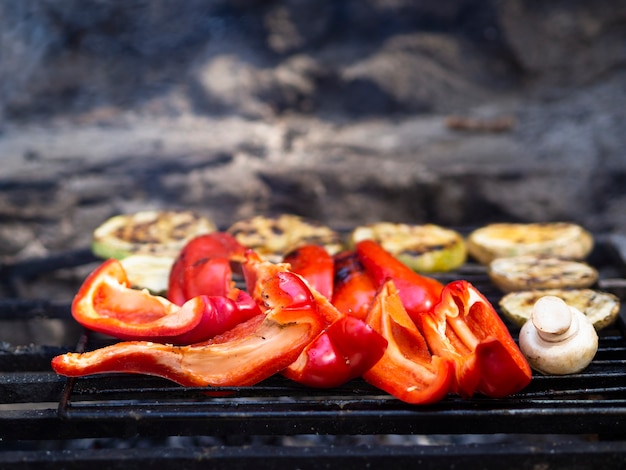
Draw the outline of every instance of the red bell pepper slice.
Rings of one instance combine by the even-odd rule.
[[[152,295],[146,290],[133,289],[122,265],[118,260],[111,259],[104,262],[87,277],[72,302],[72,316],[82,325],[88,329],[122,339],[144,339],[165,336],[176,336],[187,333],[200,323],[205,310],[205,301],[201,298],[193,298],[181,306],[172,303],[163,297]]]
[[[373,280],[360,261],[356,252],[352,251],[348,251],[335,255],[334,260],[335,269],[334,274],[334,288],[331,302],[340,312],[354,316],[360,319],[365,319],[377,291],[377,287]]]
[[[259,292],[266,306],[265,314],[256,316],[221,335],[208,341],[194,345],[178,346],[143,341],[123,342],[84,353],[69,353],[52,358],[52,367],[58,374],[68,376],[81,376],[93,374],[119,372],[146,374],[160,376],[185,386],[243,386],[255,384],[277,373],[295,360],[304,348],[323,329],[323,322],[317,311],[311,292],[304,282],[295,273],[279,272],[269,278],[257,277]]]
[[[468,281],[460,280],[449,283],[444,289],[440,301],[429,313],[422,315],[419,325],[433,353],[454,361],[456,366],[454,391],[462,396],[471,396],[476,392],[492,397],[500,398],[516,393],[524,388],[530,383],[532,376],[531,368],[512,337],[509,331],[489,301]]]
[[[332,257],[322,245],[308,244],[299,247],[284,256],[283,262],[290,265],[290,270],[300,275],[314,288],[329,300],[332,296],[333,290],[334,266],[334,261]]]
[[[383,284],[376,297],[367,318],[367,323],[388,340],[388,345],[382,358],[362,376],[369,383],[405,402],[413,404],[428,404],[438,402],[448,394],[453,380],[454,364],[450,360],[431,354],[424,338],[404,308],[399,292],[392,281],[388,281]]]
[[[233,236],[225,232],[213,232],[193,238],[183,248],[174,263],[170,272],[167,297],[171,302],[181,305],[188,300],[201,295],[218,296],[227,296],[234,299],[238,296],[232,277],[233,267],[242,261],[246,250]]]
[[[200,322],[193,328],[189,331],[180,335],[172,337],[164,337],[154,338],[157,342],[181,345],[187,345],[201,342],[222,334],[239,324],[253,317],[262,313],[259,307],[245,291],[239,291],[239,296],[234,300],[221,296],[198,296],[203,300],[205,308]]]
[[[356,244],[356,251],[361,262],[379,287],[389,279],[393,280],[395,285],[399,291],[404,307],[411,318],[416,322],[422,312],[428,311],[438,302],[444,285],[436,279],[421,275],[411,269],[373,240],[364,240]]]
[[[314,292],[314,296],[321,314],[326,320],[332,322],[303,351],[295,362],[291,364],[283,371],[283,375],[299,383],[316,388],[329,388],[336,387],[360,376],[372,367],[382,356],[387,346],[387,340],[363,321],[355,317],[339,313],[326,298]]]

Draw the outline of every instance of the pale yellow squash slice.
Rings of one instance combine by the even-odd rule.
[[[370,239],[376,241],[385,249],[415,271],[426,273],[452,271],[465,263],[467,255],[465,240],[459,232],[433,224],[414,225],[398,223],[381,222],[358,227],[353,230],[349,237],[349,242],[352,247],[361,240]]]

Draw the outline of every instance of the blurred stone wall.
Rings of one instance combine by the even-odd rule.
[[[253,214],[289,211],[315,218],[341,228],[376,220],[472,226],[492,221],[575,220],[595,231],[626,231],[626,151],[626,1],[454,0],[446,2],[430,0],[285,0],[189,0],[181,3],[164,0],[63,0],[0,1],[0,260],[8,261],[88,245],[93,228],[113,214],[149,208],[191,208],[214,218],[221,227]]]

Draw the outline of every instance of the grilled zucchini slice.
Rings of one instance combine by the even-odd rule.
[[[577,308],[587,316],[596,330],[600,330],[612,324],[618,318],[620,307],[620,302],[618,297],[612,294],[591,289],[535,289],[524,291],[512,292],[507,294],[500,299],[499,304],[503,315],[509,319],[515,324],[521,326],[530,319],[535,302],[542,297],[552,295],[560,298],[566,302],[569,306]]]
[[[467,251],[465,241],[461,234],[453,230],[433,224],[415,225],[397,223],[382,222],[356,227],[350,234],[349,243],[353,246],[360,241],[367,239],[375,240],[384,248],[412,269],[419,272],[442,272],[456,269],[466,261]]]
[[[504,292],[537,289],[562,288],[586,288],[591,286],[598,280],[598,271],[593,267],[583,262],[541,255],[522,255],[508,258],[497,258],[491,261],[488,268],[488,274],[493,283]]]
[[[263,258],[276,263],[281,262],[285,255],[296,248],[306,244],[315,244],[323,246],[332,256],[344,248],[341,235],[336,231],[318,221],[292,214],[281,214],[276,216],[258,216],[238,221],[228,228],[227,232],[234,236],[242,245],[253,249]]]
[[[169,257],[175,257],[188,241],[199,235],[216,231],[216,225],[209,219],[190,211],[156,211],[143,211],[131,214],[124,214],[115,216],[107,220],[94,231],[92,245],[92,251],[97,257],[122,259],[132,255],[149,255]]]
[[[593,236],[582,227],[576,224],[564,222],[549,222],[547,223],[495,223],[477,229],[470,233],[467,239],[467,245],[468,253],[478,262],[486,265],[495,258],[516,256],[524,254],[544,254],[567,259],[582,260],[591,252],[594,243]]]

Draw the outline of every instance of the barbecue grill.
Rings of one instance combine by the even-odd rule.
[[[354,468],[418,464],[423,468],[587,468],[601,463],[602,468],[622,468],[626,459],[626,325],[623,307],[616,325],[601,331],[599,351],[591,365],[582,373],[560,377],[535,374],[529,387],[518,394],[500,400],[480,396],[464,400],[452,395],[433,405],[415,406],[405,404],[358,379],[332,390],[308,389],[277,375],[253,387],[185,388],[156,377],[114,374],[73,379],[60,378],[50,370],[51,357],[72,350],[87,350],[110,343],[112,339],[78,329],[70,314],[70,299],[54,300],[22,298],[19,287],[68,268],[87,267],[98,261],[85,249],[0,267],[1,289],[6,293],[0,301],[0,322],[7,332],[12,324],[42,321],[60,322],[72,340],[13,343],[10,338],[0,344],[0,468],[75,468],[103,464],[112,470],[138,464],[145,468],[276,468]],[[589,261],[600,269],[600,287],[622,296],[626,255],[621,237],[599,235]],[[471,281],[496,307],[501,294],[490,282],[484,267],[469,263],[457,271],[438,276],[445,282],[461,278]],[[514,337],[518,330],[511,326]]]

